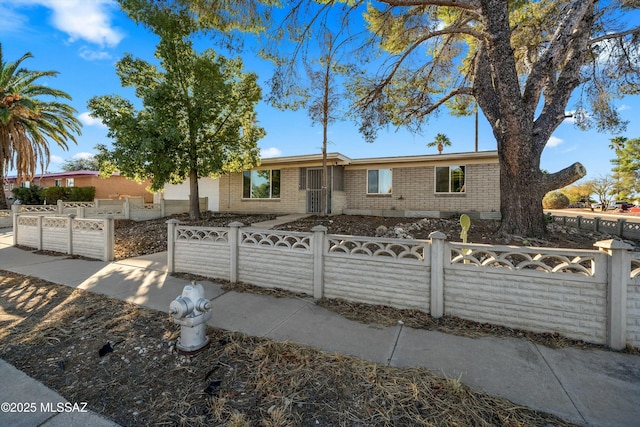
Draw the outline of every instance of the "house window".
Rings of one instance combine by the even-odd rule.
[[[435,193],[465,193],[465,166],[446,166],[444,167],[435,167]]]
[[[367,170],[367,194],[391,194],[392,190],[392,169],[377,169],[373,170]]]
[[[22,182],[21,183],[21,188],[30,188],[30,181],[24,181]]]
[[[67,178],[66,183],[67,183],[67,187],[74,187],[74,178]]]
[[[243,198],[254,198],[265,199],[280,198],[280,170],[257,170],[252,171],[245,171],[243,174]]]
[[[54,182],[55,187],[61,187],[62,185],[62,180],[60,179],[55,179]]]

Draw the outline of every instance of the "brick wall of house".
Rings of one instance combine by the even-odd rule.
[[[102,178],[95,176],[83,175],[69,176],[74,179],[73,187],[87,187],[92,186],[96,188],[96,193],[95,198],[100,199],[118,199],[126,197],[144,197],[145,203],[153,203],[153,194],[145,189],[150,185],[150,181],[146,181],[139,183],[121,176],[112,176],[108,178]],[[53,187],[56,180],[61,180],[61,186],[68,187],[67,178],[58,176],[50,177],[46,177],[34,179],[34,184],[42,188]]]
[[[299,172],[297,167],[295,168],[281,168],[281,193],[279,199],[243,199],[243,175],[238,173],[222,176],[220,179],[220,185],[219,189],[220,193],[220,211],[227,212],[272,213],[304,213],[306,208],[305,201],[305,191],[298,188],[299,182]]]
[[[345,173],[345,191],[347,195],[347,209],[354,210],[417,211],[466,212],[499,212],[500,208],[499,187],[499,165],[495,163],[466,164],[466,193],[452,194],[435,194],[435,166],[399,167],[392,167],[392,194],[367,194],[367,169],[347,169]]]

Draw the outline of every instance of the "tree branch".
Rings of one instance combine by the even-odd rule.
[[[469,10],[476,10],[480,7],[480,3],[475,0],[380,0],[381,2],[391,6],[398,6],[402,7],[415,6],[425,6],[429,5],[434,6],[445,6]]]
[[[638,28],[637,28],[622,32],[618,33],[607,34],[590,40],[588,43],[589,46],[593,45],[606,40],[614,39],[618,39],[628,35],[635,34],[639,34],[640,32],[640,27]]]
[[[536,62],[529,75],[526,82],[523,94],[523,98],[527,106],[535,110],[543,89],[546,77],[556,70],[560,61],[565,56],[560,53],[563,49],[567,49],[570,40],[573,36],[574,31],[583,19],[588,10],[593,7],[593,0],[579,0],[576,4],[565,16],[557,28],[547,48],[540,58]]]
[[[454,89],[447,94],[442,97],[436,102],[428,107],[423,110],[425,111],[420,111],[420,117],[426,116],[437,109],[446,102],[450,99],[454,98],[456,96],[462,95],[466,95],[473,96],[473,88],[469,87],[459,87]]]
[[[555,173],[551,174],[543,174],[543,184],[546,188],[544,193],[564,187],[578,180],[586,175],[586,168],[580,163],[575,163],[570,166]]]

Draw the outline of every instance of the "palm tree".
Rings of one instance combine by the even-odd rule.
[[[50,140],[66,150],[68,139],[76,143],[74,133],[80,135],[80,123],[75,117],[76,110],[63,102],[58,102],[57,98],[72,99],[66,92],[35,83],[41,77],[55,77],[58,73],[54,71],[32,71],[21,67],[22,61],[34,57],[28,52],[15,62],[5,62],[2,53],[2,47],[0,43],[0,183],[4,182],[5,172],[10,169],[16,169],[18,179],[26,178],[31,179],[35,175],[37,164],[44,171],[50,160],[49,144]],[[4,191],[0,191],[0,209],[7,209]],[[42,96],[55,98],[52,100],[40,100]]]
[[[431,142],[427,144],[427,147],[437,147],[439,154],[443,154],[442,153],[444,146],[451,146],[451,142],[448,137],[444,134],[442,133],[438,133],[435,137],[434,141]]]

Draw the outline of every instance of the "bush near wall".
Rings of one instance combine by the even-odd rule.
[[[42,196],[43,199],[47,200],[47,203],[52,204],[58,200],[69,201],[94,201],[96,190],[92,185],[88,187],[49,187],[41,190]]]
[[[37,185],[33,185],[28,188],[15,188],[11,190],[14,195],[16,200],[20,200],[21,204],[32,205],[42,205],[44,200],[43,199],[41,190]]]
[[[568,197],[557,190],[556,192],[552,192],[545,195],[542,202],[543,208],[548,209],[562,209],[566,208],[570,205],[570,201]]]

